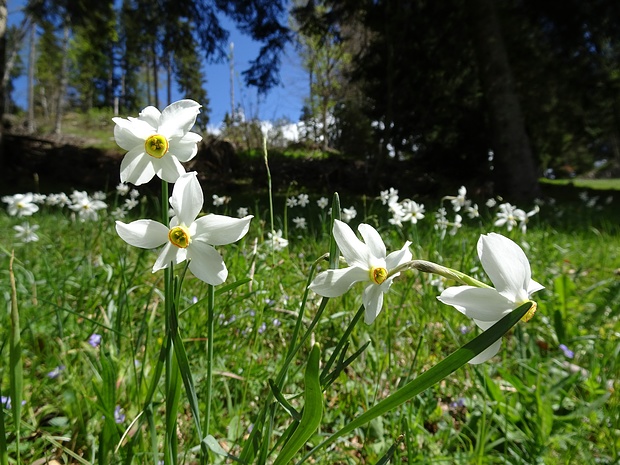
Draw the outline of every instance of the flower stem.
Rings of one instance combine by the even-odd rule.
[[[209,435],[212,398],[212,375],[213,371],[214,325],[214,320],[215,290],[213,285],[208,285],[207,291],[208,295],[207,324],[207,362],[206,385],[206,406],[204,430],[203,433],[205,437]]]

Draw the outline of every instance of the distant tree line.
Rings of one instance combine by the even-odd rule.
[[[204,104],[201,126],[208,122],[207,78],[200,69],[203,62],[225,59],[229,36],[219,20],[224,14],[234,21],[239,29],[264,45],[244,75],[246,84],[267,92],[279,83],[279,60],[286,43],[295,42],[309,77],[308,97],[302,114],[304,138],[325,150],[336,150],[367,161],[375,173],[396,162],[451,183],[493,180],[496,193],[529,198],[539,194],[538,177],[544,173],[562,175],[587,172],[597,162],[620,163],[620,2],[613,0],[441,0],[292,0],[216,0],[158,1],[132,0],[29,0],[24,24],[5,30],[2,97],[9,96],[13,76],[36,69],[32,109],[49,116],[62,114],[63,108],[115,108],[128,115],[148,104],[163,106],[157,99],[164,89],[169,101],[173,84],[181,94]],[[29,48],[33,63],[22,63],[13,52],[20,43]],[[236,114],[228,115],[225,126],[233,127],[245,122]],[[11,99],[4,99],[3,110],[11,111]]]

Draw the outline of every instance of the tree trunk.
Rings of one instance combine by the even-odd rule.
[[[68,18],[65,18],[65,23],[63,29],[62,58],[60,81],[56,104],[56,112],[54,130],[54,135],[60,135],[62,127],[62,119],[64,111],[64,99],[68,81],[68,59],[69,37],[69,29]]]
[[[0,76],[2,76],[2,85],[0,88],[0,166],[3,166],[3,145],[2,140],[3,126],[2,121],[5,107],[6,97],[6,86],[4,82],[6,54],[6,35],[7,19],[8,13],[6,0],[0,0]]]
[[[494,165],[496,181],[496,190],[513,199],[530,199],[540,195],[537,172],[529,139],[526,133],[523,117],[504,43],[495,2],[491,0],[469,0],[466,4],[471,14],[470,22],[478,66],[479,77],[484,98],[491,132],[490,137],[492,149],[494,153]]]
[[[28,67],[28,107],[27,128],[27,132],[30,134],[34,133],[35,129],[34,100],[34,81],[36,56],[36,26],[33,21],[31,26],[30,33],[29,58]]]

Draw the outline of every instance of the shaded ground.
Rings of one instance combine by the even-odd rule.
[[[1,166],[2,194],[31,191],[46,193],[73,190],[109,190],[119,183],[119,167],[124,153],[120,151],[96,149],[88,146],[92,141],[69,136],[28,136],[21,134],[5,133],[3,137]],[[436,183],[428,176],[408,173],[400,163],[398,168],[389,166],[389,161],[380,171],[371,168],[368,163],[336,155],[328,157],[289,157],[273,150],[268,157],[274,191],[285,191],[293,184],[306,191],[329,194],[335,191],[357,194],[366,194],[390,187],[400,188],[409,191],[415,187],[417,193],[428,193]],[[205,190],[212,192],[229,193],[249,190],[257,192],[267,189],[267,175],[264,158],[256,156],[240,156],[229,142],[215,138],[210,138],[200,144],[198,155],[186,165],[186,169],[197,171]]]

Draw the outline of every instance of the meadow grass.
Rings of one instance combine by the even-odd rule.
[[[342,199],[343,206],[355,205],[359,213],[351,225],[364,221],[376,227],[392,251],[410,239],[414,258],[435,261],[488,282],[475,253],[479,234],[498,231],[522,245],[531,263],[533,278],[546,287],[534,296],[539,308],[532,321],[519,323],[506,338],[498,355],[482,365],[468,365],[405,404],[315,455],[315,464],[379,463],[392,446],[391,463],[450,464],[618,463],[619,458],[620,408],[617,394],[620,316],[620,218],[617,199],[592,205],[577,199],[569,204],[545,205],[528,223],[527,232],[494,227],[494,211],[481,206],[481,217],[464,221],[455,235],[439,236],[430,205],[439,206],[439,199],[427,201],[427,217],[401,229],[388,223],[386,207],[377,199]],[[157,254],[128,246],[115,234],[113,217],[104,210],[97,221],[77,222],[66,210],[44,207],[27,221],[40,225],[38,242],[22,243],[13,237],[12,227],[25,221],[0,212],[0,226],[5,233],[1,245],[0,288],[9,306],[11,294],[8,269],[12,252],[20,317],[25,399],[21,422],[21,456],[23,463],[55,459],[63,463],[152,463],[150,428],[161,431],[165,392],[158,388],[152,412],[142,413],[143,401],[164,335],[162,273],[150,273]],[[270,222],[267,198],[258,198],[245,205],[255,217],[249,233],[240,241],[220,250],[230,272],[227,282],[216,290],[214,394],[211,432],[224,449],[237,456],[286,353],[312,263],[329,249],[327,210],[318,208],[314,197],[309,205],[284,207],[285,198],[276,203],[276,229],[284,229],[289,246],[275,252],[266,237]],[[311,443],[315,444],[471,339],[477,331],[469,319],[436,300],[443,286],[455,284],[410,271],[398,278],[387,295],[384,310],[372,325],[358,324],[351,333],[349,355],[369,341],[366,351],[326,389],[323,421]],[[187,273],[178,318],[201,408],[205,393],[207,285]],[[322,346],[324,363],[361,303],[361,287],[330,301],[312,337]],[[197,440],[184,391],[178,417],[179,463],[197,463]],[[284,394],[297,408],[303,388],[303,368],[309,347],[294,362]],[[8,455],[15,458],[15,426],[10,410],[2,409]],[[9,318],[6,311],[0,319],[0,358],[8,360]],[[319,306],[320,298],[310,292],[303,324],[308,324]],[[291,419],[283,414],[272,427],[276,438],[283,434]],[[5,362],[0,369],[2,396],[7,396],[10,376]],[[204,209],[235,216],[238,199],[223,206]],[[150,418],[139,430],[131,421],[144,414]],[[305,217],[308,229],[295,228],[294,217]],[[88,343],[93,333],[101,336],[100,344]],[[144,217],[131,211],[129,220]],[[142,206],[157,204],[147,199]]]

